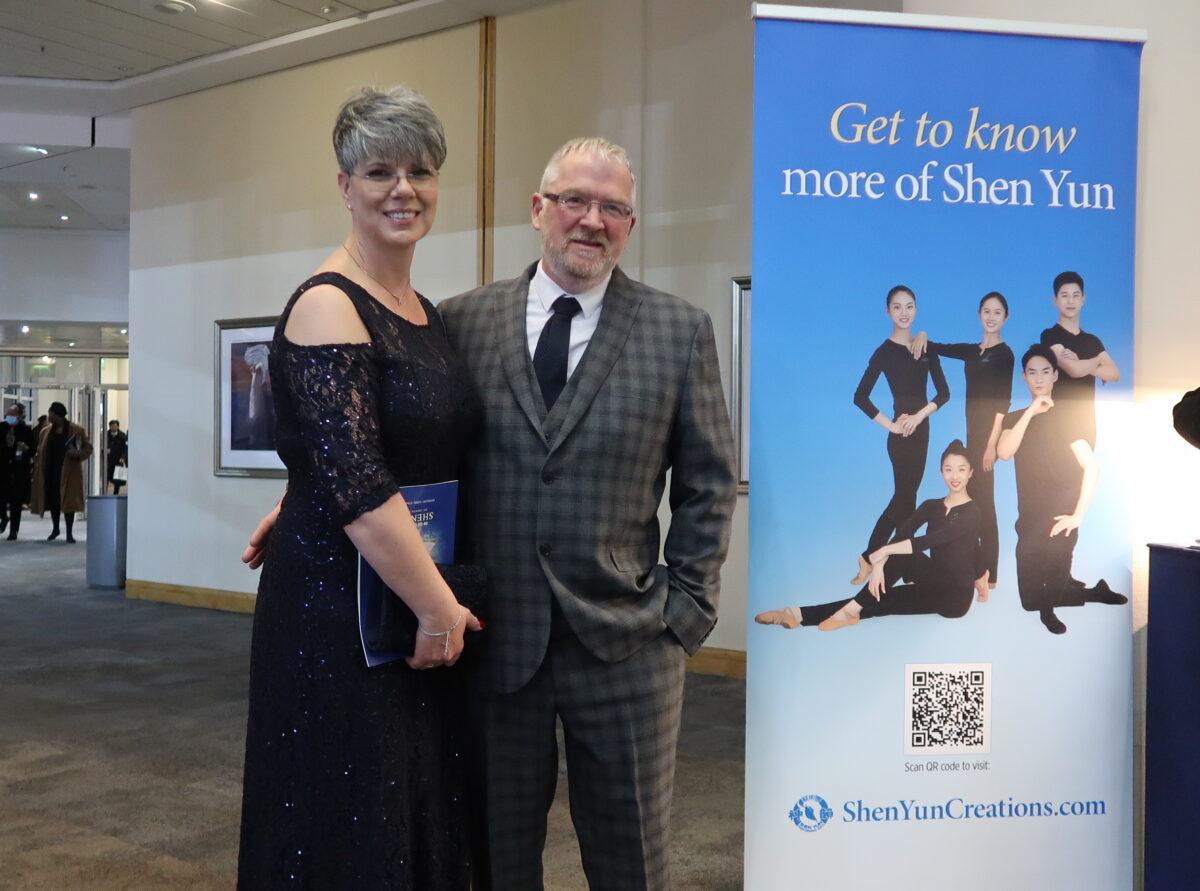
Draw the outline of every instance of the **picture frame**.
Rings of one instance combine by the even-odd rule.
[[[275,421],[268,360],[278,316],[215,320],[214,325],[214,475],[224,477],[286,478],[287,472],[275,449]]]
[[[749,492],[750,372],[750,361],[751,279],[748,275],[731,278],[731,417],[734,429],[738,469],[738,491],[743,494]]]

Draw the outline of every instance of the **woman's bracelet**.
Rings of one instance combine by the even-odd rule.
[[[460,624],[465,614],[465,610],[460,608],[460,611],[454,623],[446,630],[439,632],[430,632],[426,630],[418,625],[418,630],[422,634],[429,637],[444,637],[444,645],[443,658],[448,659],[449,651],[449,636]]]

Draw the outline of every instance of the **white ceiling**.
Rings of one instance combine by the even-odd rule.
[[[127,111],[131,108],[325,58],[543,4],[551,0],[185,0],[0,0],[0,228],[127,229],[129,208],[129,163]],[[173,5],[184,8],[180,13],[167,11]]]
[[[403,3],[388,0],[159,0],[0,0],[0,76],[111,81],[144,74],[189,60],[297,32]]]

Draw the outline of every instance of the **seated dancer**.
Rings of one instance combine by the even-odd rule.
[[[946,448],[941,459],[941,474],[949,492],[945,498],[926,500],[900,525],[890,543],[872,552],[868,558],[871,568],[870,582],[854,597],[819,605],[773,609],[755,616],[755,622],[793,629],[800,625],[815,625],[825,632],[858,623],[862,619],[891,615],[937,614],[947,618],[961,618],[969,609],[975,587],[979,551],[980,512],[966,490],[973,471],[966,447],[957,438]],[[926,535],[916,536],[917,529],[927,525]]]
[[[1055,607],[1082,606],[1089,602],[1119,605],[1128,602],[1126,596],[1113,592],[1102,578],[1091,589],[1071,580],[1072,557],[1078,538],[1077,530],[1088,511],[1100,471],[1090,440],[1069,405],[1057,404],[1053,397],[1059,374],[1056,353],[1049,347],[1035,343],[1022,357],[1022,374],[1033,400],[1028,407],[1005,415],[996,454],[1004,461],[1015,457],[1018,506],[1016,560],[1018,590],[1023,608],[1040,613],[1041,621],[1052,634],[1064,634],[1067,628],[1054,612]]]

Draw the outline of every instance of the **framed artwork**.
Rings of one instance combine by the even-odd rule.
[[[277,317],[257,317],[240,319],[216,320],[215,325],[214,473],[218,476],[286,478],[286,470],[275,450],[275,418],[268,361]]]
[[[731,282],[732,338],[731,365],[731,415],[734,428],[738,462],[739,492],[746,493],[749,487],[749,437],[750,351],[751,281],[749,276],[733,278]]]

